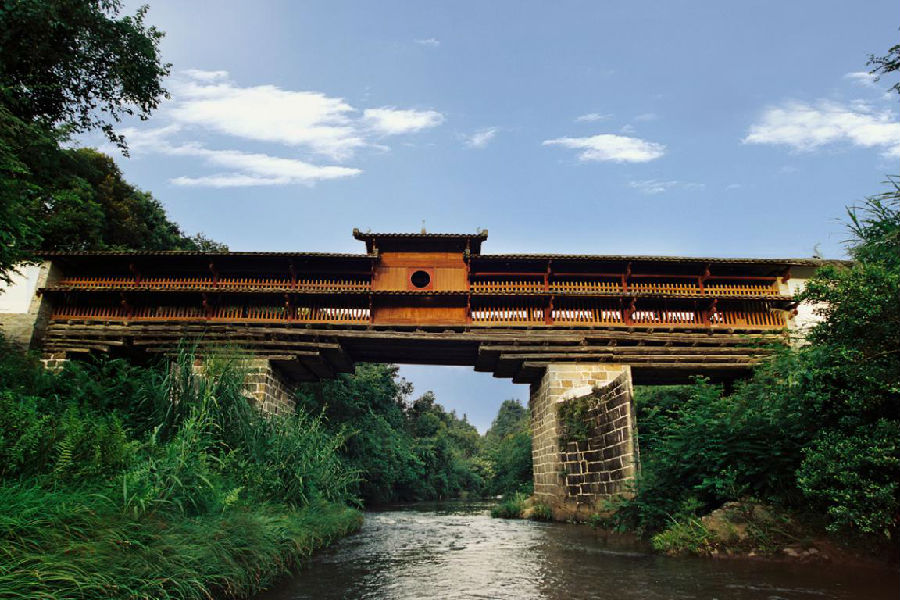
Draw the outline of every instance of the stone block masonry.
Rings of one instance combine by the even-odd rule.
[[[626,371],[605,386],[594,390],[592,394],[566,401],[582,403],[586,410],[586,422],[581,430],[585,432],[583,439],[565,440],[560,452],[560,458],[565,474],[566,499],[580,505],[594,505],[598,499],[629,493],[629,485],[635,478],[639,464],[634,417],[633,395],[630,379]]]
[[[295,401],[294,396],[295,386],[266,359],[249,359],[246,364],[247,372],[244,389],[247,395],[261,411],[267,414],[287,414],[295,412]]]
[[[630,366],[617,364],[574,363],[549,364],[542,380],[532,386],[530,404],[533,444],[534,483],[536,500],[550,506],[556,519],[586,518],[595,512],[600,501],[626,492],[639,467]],[[568,441],[561,447],[561,439],[566,433],[564,425],[560,420],[559,409],[566,402],[583,402],[588,409],[583,413],[587,421],[579,429],[585,434],[582,439]]]

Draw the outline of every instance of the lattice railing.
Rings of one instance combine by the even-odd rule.
[[[746,302],[717,309],[706,310],[690,307],[638,307],[622,306],[615,302],[601,302],[569,298],[560,301],[549,310],[549,320],[543,307],[513,303],[495,303],[472,306],[471,319],[474,324],[489,325],[526,325],[542,323],[549,325],[571,325],[692,327],[722,326],[761,329],[779,329],[788,326],[785,312],[771,306],[766,302]]]
[[[537,293],[569,294],[573,295],[586,294],[615,295],[622,294],[672,296],[719,297],[760,296],[770,296],[779,295],[779,290],[775,279],[762,281],[750,281],[741,283],[708,281],[701,287],[698,279],[687,279],[666,282],[641,279],[630,280],[624,288],[620,280],[602,279],[584,279],[570,278],[562,280],[551,279],[545,289],[543,281],[515,279],[477,279],[473,281],[470,288],[473,293],[485,294]]]
[[[543,280],[511,279],[507,280],[497,279],[477,279],[471,283],[471,291],[475,293],[509,293],[532,292],[540,292],[545,291]]]
[[[589,293],[614,294],[622,292],[622,288],[621,283],[617,281],[584,279],[585,280],[573,279],[567,280],[551,280],[549,283],[549,291],[556,293]]]
[[[169,306],[165,305],[150,307],[101,306],[66,305],[55,308],[52,318],[57,320],[74,319],[109,320],[160,320],[164,321],[203,320],[238,322],[283,321],[361,323],[368,323],[370,319],[370,308],[360,306],[323,306],[314,304],[301,306],[268,306],[260,305],[220,306],[207,309],[194,306]]]
[[[301,278],[294,281],[288,278],[243,278],[225,277],[217,279],[210,277],[146,277],[139,280],[132,277],[69,277],[61,280],[59,286],[88,289],[101,289],[131,287],[139,287],[153,289],[202,289],[207,288],[230,289],[285,289],[322,292],[343,291],[366,291],[370,289],[369,280],[364,278]]]
[[[551,315],[553,323],[582,324],[596,324],[609,325],[624,324],[623,312],[617,303],[592,302],[588,300],[579,301],[574,299],[570,299],[560,303],[552,309]]]
[[[471,317],[473,323],[486,324],[535,324],[544,322],[544,312],[542,307],[525,304],[512,304],[508,305],[490,305],[472,306]]]

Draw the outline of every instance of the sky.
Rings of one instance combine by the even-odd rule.
[[[351,229],[389,232],[472,232],[489,229],[484,253],[522,252],[774,257],[844,256],[844,208],[884,189],[885,176],[898,173],[900,134],[897,94],[887,93],[894,80],[873,81],[865,66],[869,53],[884,54],[899,38],[896,1],[613,2],[609,1],[513,2],[171,1],[151,0],[147,21],[166,33],[161,52],[173,71],[165,86],[171,94],[148,121],[122,123],[131,151],[126,159],[98,140],[84,139],[115,155],[129,182],[153,193],[188,234],[200,231],[235,250],[364,252]],[[485,431],[504,398],[527,400],[528,389],[465,368],[405,366],[401,370],[419,394],[432,389],[440,402]]]

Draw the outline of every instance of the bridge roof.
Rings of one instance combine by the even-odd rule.
[[[376,250],[410,250],[414,251],[421,250],[438,251],[442,250],[461,251],[467,248],[474,254],[480,253],[481,243],[488,239],[488,230],[483,230],[473,234],[453,233],[381,233],[361,232],[358,228],[354,228],[353,233],[354,239],[366,242],[366,249],[369,254]]]
[[[779,266],[809,266],[816,267],[828,264],[852,264],[850,260],[803,258],[783,258],[709,257],[645,255],[587,255],[565,254],[481,254],[473,257],[473,260],[484,261],[544,261],[548,260],[614,262],[652,262],[685,263],[751,264]]]

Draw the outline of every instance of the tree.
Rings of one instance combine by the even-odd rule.
[[[487,486],[487,491],[492,494],[506,494],[529,489],[528,485],[532,480],[532,441],[529,429],[529,415],[527,410],[518,399],[508,399],[501,404],[496,417],[484,437],[484,449],[490,466],[491,476]]]
[[[166,94],[161,81],[169,72],[169,65],[161,63],[158,44],[163,34],[145,23],[146,6],[131,16],[122,16],[120,0],[0,0],[0,280],[8,280],[8,271],[17,264],[33,259],[37,250],[92,250],[115,249],[154,250],[177,249],[211,251],[227,249],[201,235],[189,239],[167,216],[158,200],[127,183],[111,158],[90,149],[63,149],[60,143],[73,134],[98,128],[125,151],[124,139],[113,127],[123,116],[136,115],[144,120]]]
[[[58,169],[51,180],[41,182],[43,189],[49,192],[34,209],[43,224],[41,250],[100,250],[115,249],[220,251],[228,248],[200,235],[190,238],[185,236],[177,225],[169,220],[162,205],[149,193],[136,188],[124,180],[122,173],[110,157],[91,149],[63,150]]]
[[[889,49],[888,54],[881,56],[869,55],[869,59],[867,65],[875,67],[869,72],[876,76],[876,81],[883,76],[900,70],[900,43]],[[900,93],[900,82],[893,85],[890,89]]]
[[[810,334],[811,346],[803,351],[805,373],[798,386],[798,406],[805,422],[815,423],[818,431],[804,451],[804,459],[797,475],[800,488],[807,497],[829,514],[833,528],[894,537],[900,524],[900,394],[900,210],[900,185],[892,178],[890,191],[866,200],[863,206],[849,209],[850,229],[854,237],[849,251],[855,262],[849,266],[831,266],[820,269],[800,297],[804,300],[819,304],[823,319]]]
[[[133,16],[120,16],[122,5],[121,0],[2,0],[0,7],[0,86],[3,102],[12,114],[26,122],[39,122],[51,126],[64,126],[71,134],[99,128],[112,141],[125,148],[124,137],[114,131],[114,125],[124,116],[136,115],[145,120],[166,94],[161,80],[169,74],[170,65],[161,62],[159,46],[163,33],[144,23],[147,6],[140,7]]]

